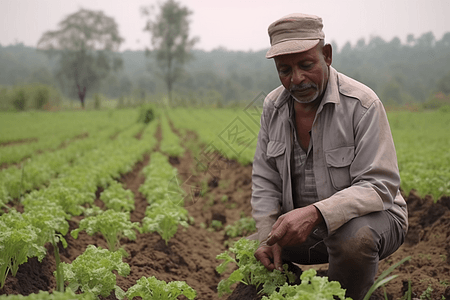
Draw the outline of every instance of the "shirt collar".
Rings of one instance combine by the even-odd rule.
[[[329,76],[328,80],[327,87],[320,105],[317,111],[317,114],[320,113],[323,108],[324,105],[328,103],[332,103],[339,104],[340,102],[339,92],[338,79],[338,74],[336,70],[331,66],[329,68]]]
[[[279,95],[274,104],[275,108],[279,109],[281,107],[291,98],[289,91],[287,89],[283,88],[283,90],[281,94]]]

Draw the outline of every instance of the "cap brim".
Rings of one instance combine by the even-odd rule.
[[[299,40],[290,40],[278,43],[274,45],[268,50],[266,54],[266,58],[272,58],[276,56],[288,54],[299,53],[310,50],[317,45],[320,41],[320,39],[310,40],[303,40],[297,39]]]

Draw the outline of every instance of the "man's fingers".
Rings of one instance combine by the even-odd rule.
[[[282,248],[277,245],[276,244],[273,248],[274,262],[275,268],[280,271],[284,270],[283,269],[282,266],[281,249]]]
[[[269,249],[265,249],[259,248],[255,253],[255,257],[270,271],[272,271],[275,267],[270,258],[271,258],[268,252],[266,251]]]
[[[260,260],[260,261],[266,268],[267,269],[270,271],[274,270],[275,269],[275,265],[266,257],[265,257]]]

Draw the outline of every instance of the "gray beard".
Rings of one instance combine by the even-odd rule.
[[[304,84],[292,86],[290,87],[289,92],[293,99],[299,103],[302,104],[310,103],[316,100],[319,96],[319,91],[318,87],[314,84],[310,83],[311,84]],[[294,95],[295,91],[299,90],[300,91],[305,89],[307,88],[313,88],[317,91],[316,92],[309,100],[301,100],[295,97]]]
[[[305,104],[314,102],[318,97],[319,95],[318,90],[315,95],[309,100],[305,101],[306,100],[300,100],[295,97],[292,93],[290,93],[291,97],[297,102],[301,104]]]

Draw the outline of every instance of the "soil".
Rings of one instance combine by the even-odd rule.
[[[188,150],[178,159],[170,158],[172,165],[177,168],[180,175],[181,185],[188,193],[185,199],[185,206],[195,222],[185,229],[181,227],[167,245],[157,233],[137,234],[136,240],[121,239],[121,243],[129,255],[123,260],[131,266],[131,273],[126,277],[117,276],[117,285],[126,290],[140,278],[154,276],[160,280],[171,281],[185,281],[197,291],[197,299],[214,300],[260,299],[254,287],[238,284],[231,295],[219,298],[217,291],[217,283],[230,273],[220,275],[214,270],[219,263],[215,257],[227,249],[227,244],[231,241],[226,237],[223,229],[215,230],[210,227],[212,220],[219,220],[225,226],[239,220],[243,215],[251,216],[250,198],[251,194],[251,178],[252,166],[242,166],[235,162],[217,158],[214,172],[198,170],[198,158]],[[398,267],[392,274],[400,275],[385,286],[388,299],[400,299],[407,289],[410,279],[414,298],[418,298],[428,293],[430,299],[450,298],[450,197],[442,197],[435,205],[430,197],[420,198],[413,190],[407,197],[410,227],[405,242],[397,252],[379,263],[379,274],[406,256],[412,256],[411,260]],[[39,263],[35,257],[19,267],[19,271],[15,277],[8,275],[5,285],[0,294],[25,294],[36,293],[40,290],[51,291],[57,286],[54,277],[55,263],[52,247],[48,246],[48,255]],[[118,180],[135,193],[136,209],[131,214],[131,221],[138,222],[142,220],[147,204],[145,197],[137,190],[145,180],[140,170],[149,163],[150,158],[147,154],[143,161],[137,163],[131,172],[124,175]],[[107,248],[106,242],[101,235],[88,236],[85,232],[81,232],[75,241],[69,234],[65,237],[68,243],[68,248],[59,248],[62,262],[70,263],[85,250],[89,244]],[[70,222],[70,229],[75,229],[81,217],[74,217]],[[326,276],[327,265],[316,266],[321,276]],[[379,289],[372,299],[384,299],[383,289]],[[96,199],[96,204],[103,208],[102,200]],[[195,138],[192,133],[188,133],[185,139]],[[104,299],[116,299],[113,293]]]
[[[27,139],[22,139],[5,142],[0,142],[0,147],[8,146],[12,146],[16,145],[29,143],[36,142],[39,140],[36,138],[25,138]]]

